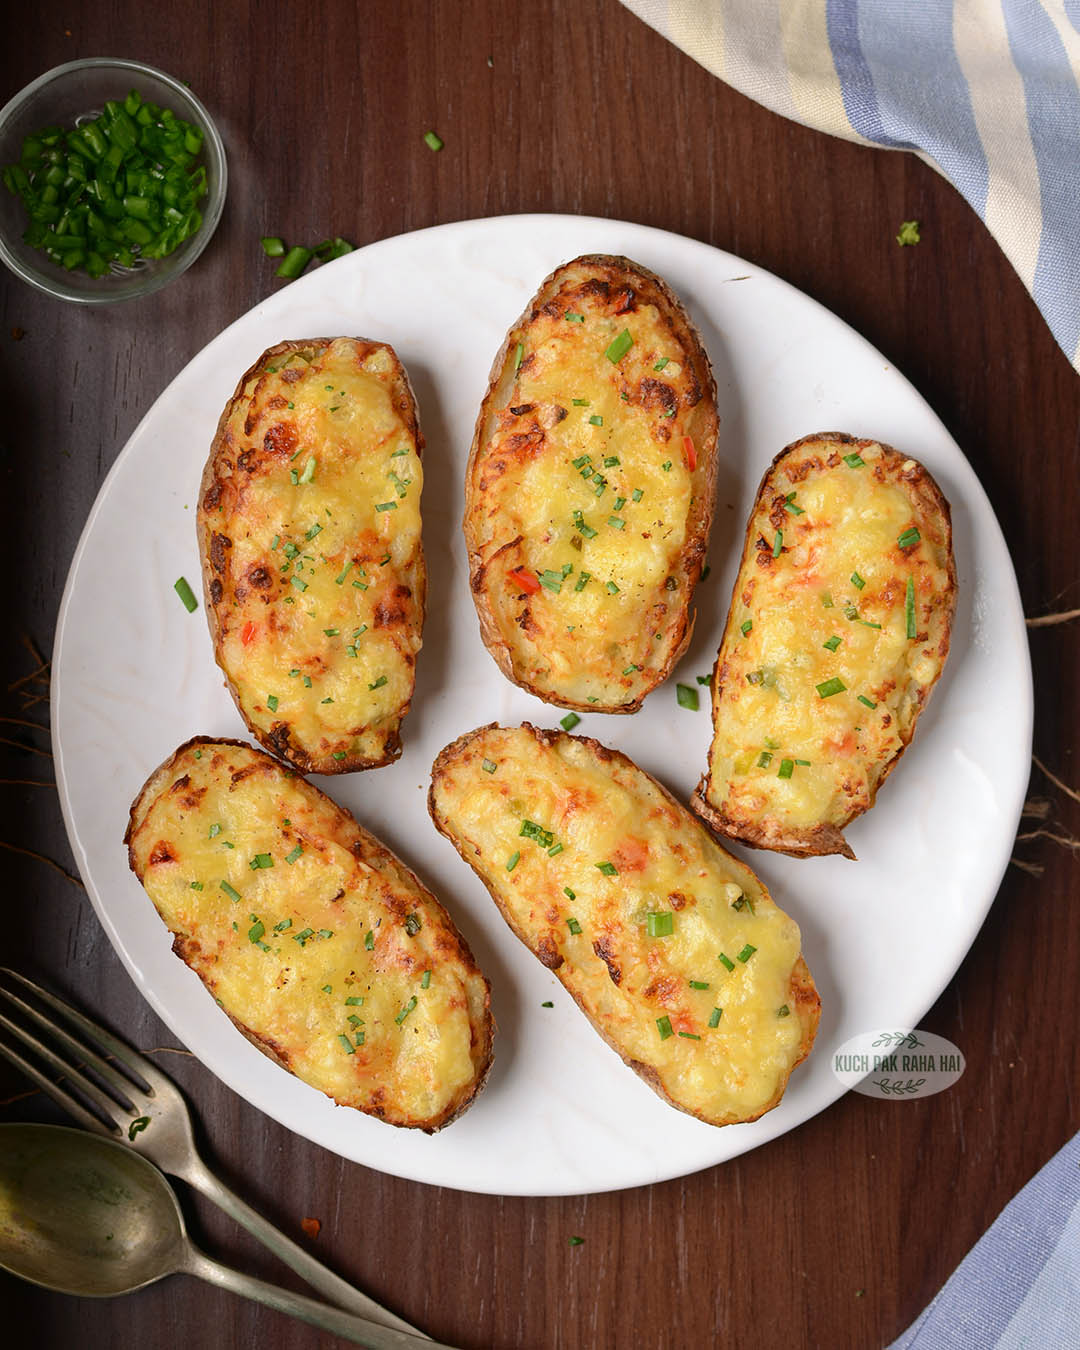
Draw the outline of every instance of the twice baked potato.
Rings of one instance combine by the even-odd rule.
[[[422,438],[407,374],[390,346],[362,339],[338,338],[281,342],[267,351],[243,377],[222,415],[203,476],[197,520],[207,610],[216,658],[245,723],[262,744],[305,772],[338,773],[386,764],[400,753],[399,726],[410,705],[423,626],[426,578],[421,542]]]
[[[908,744],[948,654],[956,594],[949,505],[925,467],[888,446],[834,432],[806,437],[781,451],[764,477],[749,522],[744,553],[713,678],[713,737],[708,766],[691,805],[715,830],[748,844],[799,856],[834,854],[855,857],[842,832],[849,821],[872,806],[878,789]]]
[[[429,806],[433,819],[484,883],[512,930],[563,983],[601,1036],[666,1102],[713,1125],[754,1120],[780,1101],[792,1069],[810,1052],[819,1019],[820,1001],[801,953],[799,928],[775,904],[753,872],[725,852],[691,814],[628,758],[589,739],[524,726],[516,728],[485,727],[462,737],[442,751],[434,764]]]
[[[436,1131],[466,1109],[481,1088],[491,1063],[494,1026],[489,1006],[489,986],[448,914],[410,870],[325,795],[273,758],[240,742],[195,737],[155,770],[133,805],[125,838],[131,866],[174,938],[173,950],[192,968],[243,1034],[277,1063],[339,1103],[400,1126]]]
[[[710,531],[716,475],[717,420],[714,379],[701,341],[678,299],[660,278],[624,257],[584,256],[560,267],[546,279],[498,353],[478,419],[467,470],[464,525],[472,588],[483,640],[505,676],[546,701],[585,711],[632,713],[667,675],[689,641],[694,619],[692,603]]]

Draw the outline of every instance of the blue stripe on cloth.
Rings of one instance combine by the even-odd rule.
[[[870,70],[861,49],[858,27],[858,0],[827,0],[826,7],[827,32],[835,68],[840,81],[842,98],[848,119],[859,134],[879,144],[896,148],[912,148],[908,143],[893,140],[886,135]]]
[[[1014,1317],[1066,1234],[1071,1220],[1080,1210],[1080,1135],[1076,1136],[1024,1187],[983,1236],[930,1305],[888,1350],[955,1350],[959,1347],[993,1350],[1009,1327]],[[1031,1347],[1048,1347],[1053,1343],[1038,1337],[1039,1327],[1032,1326]],[[1067,1269],[1075,1265],[1075,1256],[1066,1262]]]
[[[1032,295],[1065,353],[1074,353],[1080,340],[1080,308],[1076,304],[1077,280],[1080,275],[1080,184],[1075,151],[1080,142],[1080,93],[1068,56],[1054,24],[1042,8],[1025,0],[1003,0],[1002,7],[1014,63],[1023,80],[1029,127],[1039,175],[1042,216],[1042,231]]]
[[[925,0],[915,5],[864,4],[859,7],[858,22],[862,50],[876,91],[883,129],[893,143],[916,145],[941,168],[980,216],[984,218],[989,184],[988,165],[975,120],[968,84],[954,48],[952,0]]]
[[[1075,29],[1080,33],[1080,0],[1065,0],[1065,8],[1066,14]]]

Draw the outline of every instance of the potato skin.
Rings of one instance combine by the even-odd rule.
[[[907,746],[948,655],[957,592],[949,506],[930,474],[918,462],[886,445],[838,432],[805,437],[781,451],[764,477],[750,517],[742,561],[713,677],[713,736],[709,765],[690,804],[716,831],[747,844],[800,857],[840,854],[855,858],[842,829],[873,805],[877,791]]]
[[[607,1044],[670,1105],[717,1126],[755,1119],[779,1103],[792,1070],[811,1050],[820,1014],[820,999],[800,951],[800,932],[750,870],[726,853],[683,806],[625,756],[592,740],[523,725],[519,728],[483,727],[446,746],[435,761],[429,798],[431,817],[484,883],[507,923],[543,965],[555,973]],[[650,911],[671,924],[671,935],[647,933]]]
[[[585,711],[632,713],[669,673],[689,642],[693,627],[693,592],[700,575],[712,521],[717,463],[716,391],[708,356],[680,301],[660,278],[627,258],[588,254],[559,267],[545,280],[497,354],[474,433],[466,479],[465,532],[472,590],[484,643],[507,678],[548,702]],[[634,343],[617,361],[605,358],[611,344],[625,329]]]
[[[244,374],[221,417],[202,479],[197,518],[206,610],[216,659],[246,725],[265,747],[307,773],[335,774],[384,765],[400,755],[400,724],[410,705],[424,618],[426,575],[420,537],[423,440],[409,379],[392,347],[365,339],[321,338],[275,344]]]
[[[173,951],[193,969],[241,1032],[275,1062],[337,1101],[392,1124],[435,1132],[465,1110],[481,1089],[491,1064],[494,1029],[487,982],[445,910],[397,858],[324,794],[268,755],[238,741],[196,737],[182,746],[151,775],[132,806],[125,838],[130,864],[174,938]]]

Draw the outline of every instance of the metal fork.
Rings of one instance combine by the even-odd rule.
[[[36,1036],[0,1012],[0,1027],[67,1079],[101,1111],[101,1119],[16,1050],[0,1041],[0,1053],[17,1067],[85,1128],[127,1144],[166,1172],[187,1182],[237,1221],[330,1302],[386,1327],[430,1339],[333,1273],[255,1211],[211,1173],[196,1150],[188,1107],[177,1087],[146,1058],[52,994],[17,972],[0,966],[0,973],[17,982],[83,1034],[85,1043],[14,992],[0,985],[0,995],[80,1062],[77,1067],[67,1061]],[[80,1069],[85,1065],[109,1087],[107,1092]],[[115,1066],[99,1050],[113,1057]]]

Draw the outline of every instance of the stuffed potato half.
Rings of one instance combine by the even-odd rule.
[[[916,723],[943,669],[950,644],[956,589],[949,506],[930,474],[915,460],[878,442],[833,433],[808,436],[781,451],[764,477],[755,501],[713,681],[713,737],[707,769],[691,805],[715,830],[748,844],[803,857],[837,853],[855,857],[842,832],[851,820],[872,806],[878,789],[912,739]]]
[[[435,762],[428,806],[436,824],[479,876],[512,930],[569,991],[600,1035],[666,1102],[714,1126],[755,1119],[779,1103],[792,1069],[810,1052],[819,1019],[820,1000],[800,951],[800,931],[749,869],[726,853],[692,815],[626,757],[591,740],[524,726],[515,729],[490,726],[471,732],[444,749]]]
[[[197,738],[183,745],[153,773],[133,805],[125,839],[131,866],[173,937],[173,950],[190,966],[242,1033],[277,1063],[337,1102],[391,1123],[434,1132],[463,1111],[479,1092],[491,1064],[493,1029],[487,981],[443,907],[397,858],[321,792],[267,754],[238,742]]]
[[[243,377],[222,416],[204,473],[197,518],[206,604],[216,658],[244,721],[262,744],[304,772],[337,773],[387,764],[400,753],[399,727],[410,703],[422,633],[426,578],[421,542],[422,439],[409,380],[392,347],[363,339],[337,338],[282,342],[268,350]]]
[[[624,257],[584,256],[558,268],[544,282],[497,355],[477,423],[467,471],[464,525],[473,595],[485,644],[506,677],[548,702],[582,710],[629,713],[667,676],[689,640],[693,625],[693,594],[702,566],[712,520],[716,473],[717,420],[714,379],[701,340],[678,299],[660,278]]]

